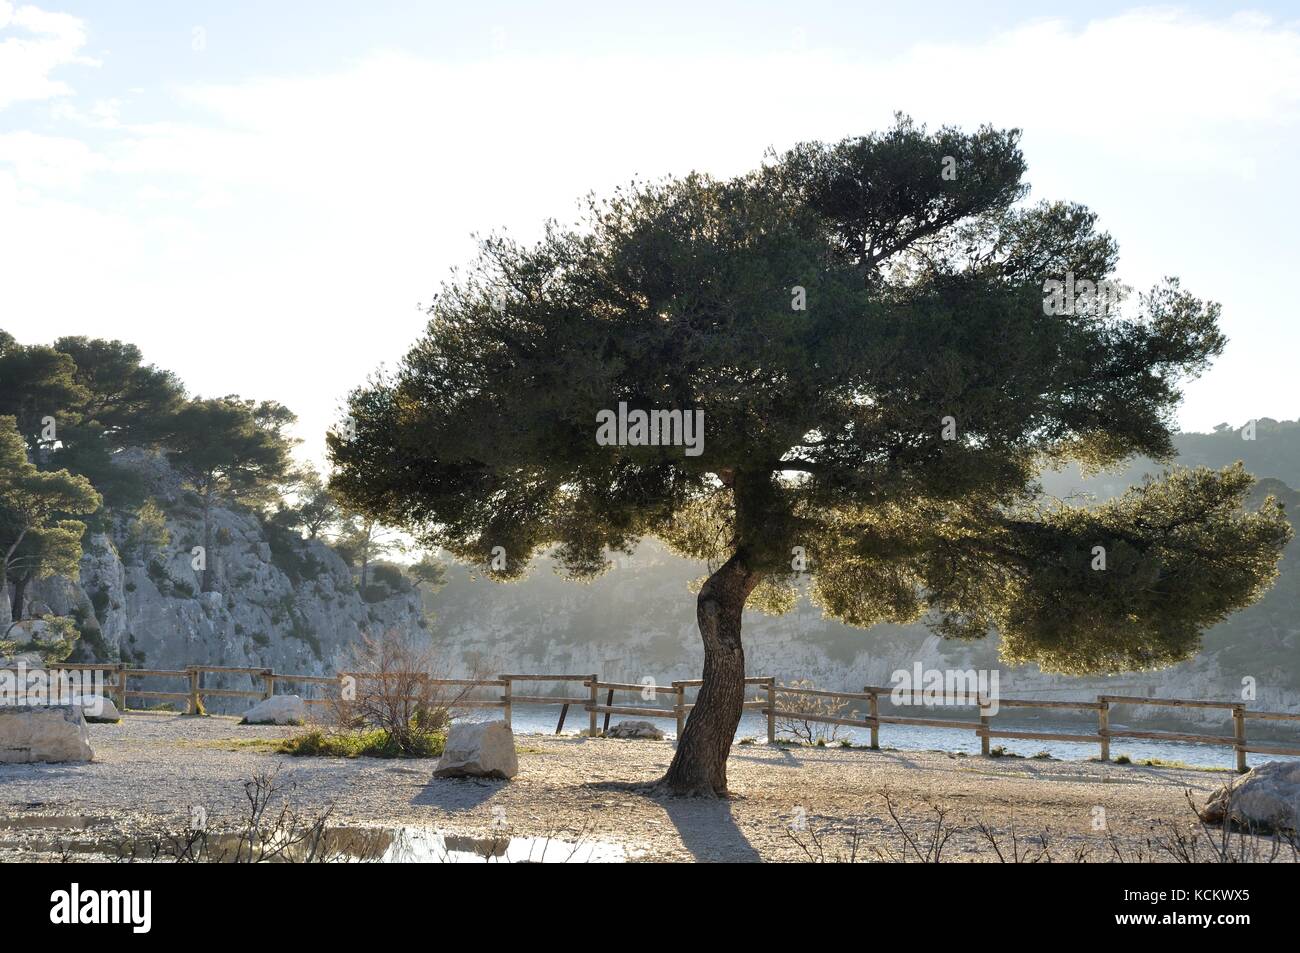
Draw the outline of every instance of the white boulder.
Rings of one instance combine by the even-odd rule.
[[[300,695],[275,695],[258,703],[244,715],[243,722],[250,724],[304,724],[306,705]]]
[[[1255,767],[1212,794],[1201,814],[1203,821],[1220,823],[1228,819],[1243,827],[1261,831],[1300,831],[1300,762],[1271,761]]]
[[[664,738],[664,732],[649,721],[622,721],[612,726],[606,733],[606,737],[617,738],[645,738],[659,740]]]
[[[80,707],[71,705],[51,706],[0,706],[0,763],[63,762],[86,762],[93,757],[88,728]]]
[[[455,722],[449,729],[444,750],[434,771],[434,777],[487,777],[509,779],[518,774],[518,762],[512,729],[502,721],[486,722]]]
[[[68,704],[81,708],[84,717],[89,722],[118,722],[121,718],[121,714],[112,700],[106,697],[97,695],[78,695],[66,700]]]

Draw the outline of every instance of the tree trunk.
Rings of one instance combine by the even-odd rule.
[[[675,756],[660,786],[676,795],[716,797],[727,794],[726,764],[743,709],[745,668],[741,632],[742,614],[746,600],[760,578],[759,574],[748,569],[738,553],[712,574],[702,587],[697,598],[697,620],[704,646],[702,685],[678,743]]]
[[[12,621],[22,620],[24,616],[27,589],[32,577],[29,573],[15,580],[12,604]]]
[[[212,487],[210,482],[205,491],[203,497],[203,511],[204,539],[203,545],[204,563],[204,569],[202,573],[200,591],[205,593],[213,590],[213,581],[214,555],[212,551],[211,510]]]
[[[3,575],[0,575],[0,628],[5,627],[13,621],[7,581]]]

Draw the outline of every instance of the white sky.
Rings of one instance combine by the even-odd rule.
[[[304,449],[314,456],[344,394],[382,362],[395,362],[424,326],[417,304],[474,251],[470,233],[502,228],[528,239],[547,216],[571,221],[580,196],[630,179],[698,169],[725,176],[757,165],[765,147],[882,129],[900,109],[927,123],[1019,125],[1035,198],[1064,198],[1091,205],[1121,243],[1121,279],[1140,288],[1175,273],[1193,293],[1222,301],[1230,349],[1206,378],[1190,387],[1180,421],[1190,430],[1261,416],[1296,418],[1295,224],[1300,218],[1294,175],[1300,102],[1300,25],[1261,13],[1209,14],[1167,8],[1037,20],[1004,8],[980,25],[943,21],[942,6],[925,5],[911,18],[839,24],[834,10],[749,33],[684,8],[585,24],[576,9],[532,26],[504,8],[448,33],[426,8],[371,16],[332,6],[323,21],[234,4],[226,14],[194,15],[140,5],[118,12],[91,5],[70,14],[0,2],[0,325],[26,343],[77,333],[131,340],[198,393],[280,399],[300,415]]]

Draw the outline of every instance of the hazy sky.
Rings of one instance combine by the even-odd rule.
[[[551,4],[248,3],[13,4],[0,0],[0,325],[27,343],[77,333],[133,340],[152,362],[176,370],[194,393],[280,399],[295,410],[313,455],[344,394],[383,361],[395,362],[424,326],[420,310],[443,277],[474,253],[471,233],[502,229],[528,239],[546,216],[572,220],[580,195],[631,179],[698,170],[724,175],[754,167],[767,147],[883,129],[899,109],[929,124],[1021,126],[1034,196],[1087,203],[1121,242],[1121,279],[1139,288],[1175,273],[1193,293],[1222,301],[1230,349],[1206,377],[1190,386],[1180,421],[1191,430],[1258,416],[1297,417],[1296,223],[1300,221],[1295,172],[1300,146],[1300,14],[1284,5],[1147,7],[1090,1],[1085,15],[1044,3],[757,3]]]

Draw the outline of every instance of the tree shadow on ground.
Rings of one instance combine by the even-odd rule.
[[[473,810],[489,800],[508,782],[473,778],[432,778],[411,801],[412,805],[437,807],[447,811],[456,812]]]
[[[697,862],[761,862],[761,857],[736,824],[730,803],[726,799],[715,800],[692,798],[663,798],[661,802],[668,816],[676,828],[683,844]]]
[[[733,750],[730,756],[731,760],[745,761],[771,765],[775,767],[788,767],[795,768],[803,766],[804,762],[795,756],[794,752],[785,747],[776,749],[768,749],[768,752],[775,750],[780,756],[780,760],[774,762],[767,752],[761,755],[757,753],[751,753]]]
[[[602,781],[582,785],[589,790],[601,790],[641,796],[660,805],[676,829],[684,846],[697,862],[761,862],[761,857],[736,824],[730,800],[673,796],[656,792],[653,782]]]

